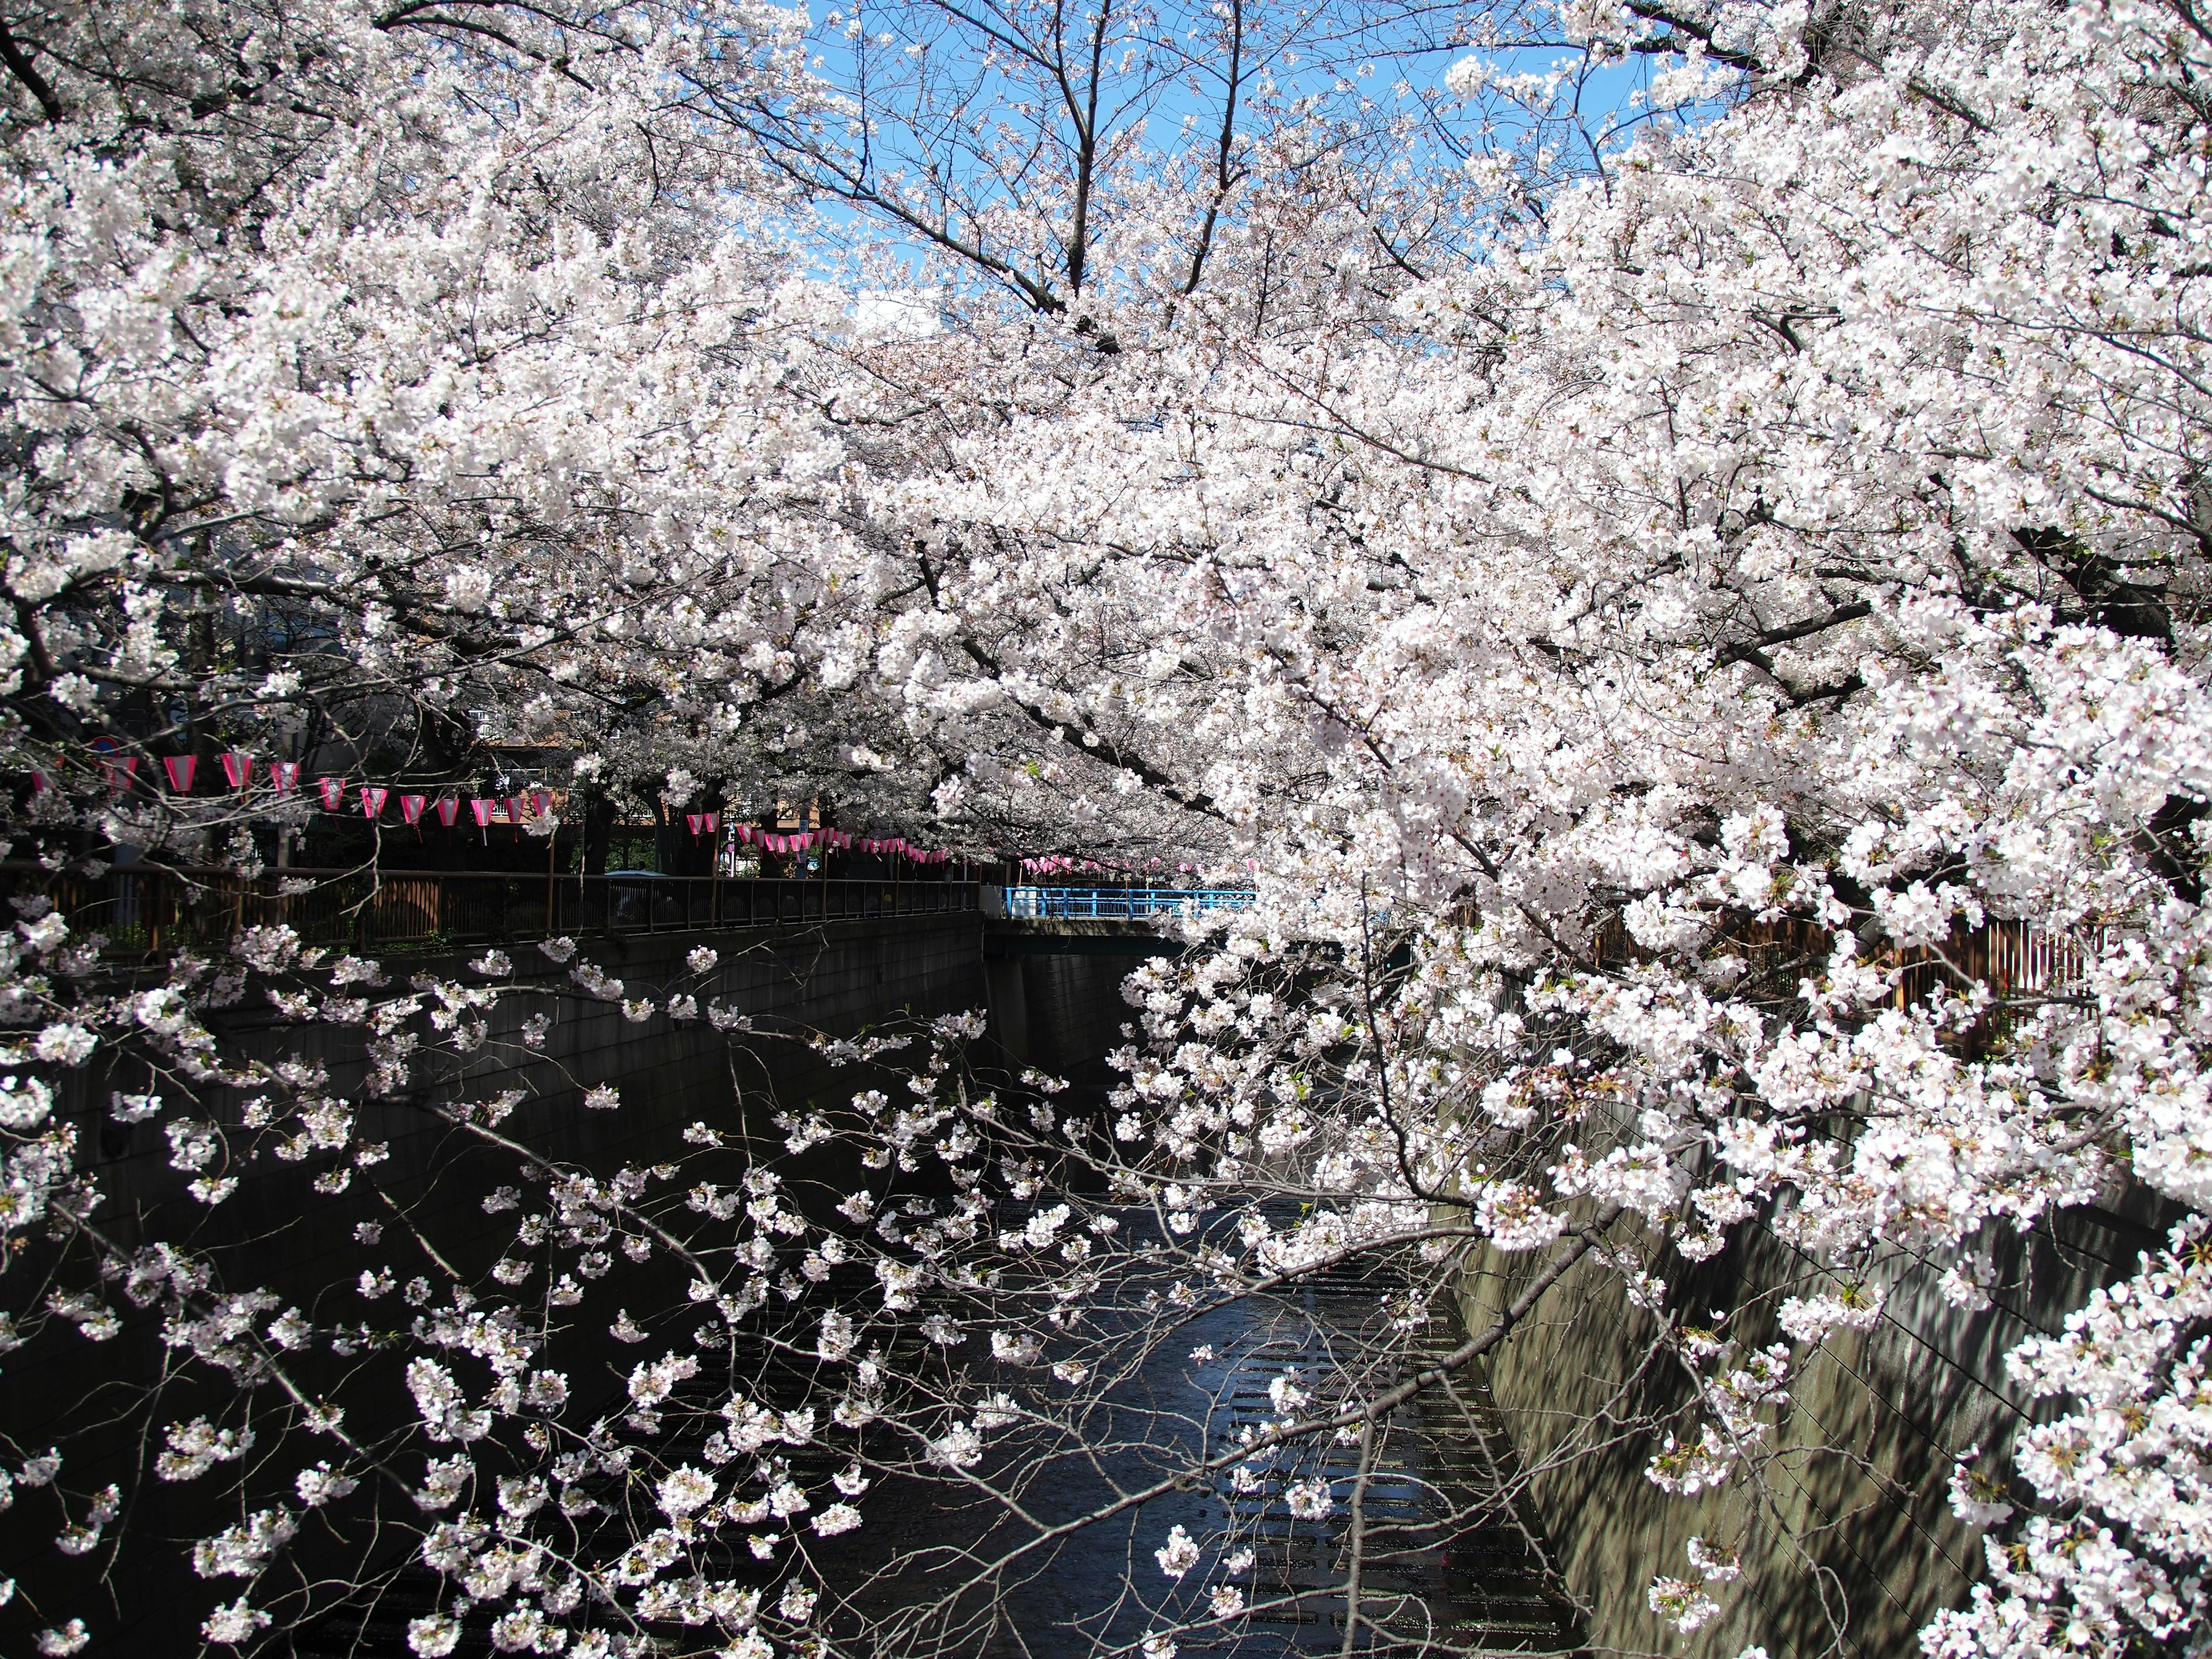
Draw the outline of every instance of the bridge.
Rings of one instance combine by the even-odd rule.
[[[1184,889],[1018,886],[1003,889],[1003,915],[1011,919],[1066,919],[1143,921],[1190,917],[1249,908],[1257,898],[1254,890],[1212,888]]]

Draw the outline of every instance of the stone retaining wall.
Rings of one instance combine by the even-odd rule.
[[[2004,1372],[2003,1355],[2027,1335],[2053,1331],[2093,1288],[2135,1270],[2136,1253],[2160,1242],[2163,1220],[2140,1192],[2046,1220],[2033,1235],[1997,1241],[2000,1289],[1990,1309],[1971,1314],[1949,1307],[1936,1288],[1939,1267],[1893,1250],[1875,1263],[1870,1282],[1888,1287],[1880,1321],[1870,1332],[1834,1332],[1793,1380],[1771,1443],[1786,1450],[1755,1484],[1740,1477],[1694,1498],[1666,1495],[1645,1478],[1656,1437],[1633,1431],[1609,1443],[1624,1419],[1662,1412],[1684,1442],[1695,1438],[1691,1392],[1680,1370],[1652,1357],[1653,1316],[1625,1305],[1617,1276],[1586,1258],[1551,1289],[1492,1364],[1490,1384],[1524,1467],[1535,1469],[1531,1504],[1573,1591],[1595,1615],[1587,1633],[1591,1651],[1731,1658],[1756,1644],[1777,1659],[1839,1652],[1874,1659],[1917,1654],[1917,1632],[1937,1608],[1961,1604],[1984,1567],[1980,1533],[1952,1516],[1946,1485],[1955,1457],[1972,1444],[2003,1455],[2021,1425],[2051,1408],[2030,1402]],[[1717,1313],[1747,1347],[1784,1340],[1772,1315],[1784,1296],[1808,1291],[1824,1279],[1816,1265],[1761,1224],[1747,1224],[1723,1255],[1700,1265],[1667,1256],[1668,1301],[1689,1324],[1710,1325]],[[1645,1589],[1660,1575],[1696,1579],[1684,1550],[1692,1534],[1743,1549],[1744,1577],[1716,1591],[1723,1614],[1687,1638],[1649,1609]],[[1467,1279],[1468,1320],[1486,1322],[1539,1265],[1537,1259],[1488,1252]]]

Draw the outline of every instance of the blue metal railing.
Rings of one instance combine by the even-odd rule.
[[[1016,886],[1005,890],[1006,913],[1009,917],[1036,919],[1054,918],[1127,920],[1149,920],[1162,916],[1188,916],[1247,908],[1255,902],[1256,893],[1253,890],[1103,888]]]

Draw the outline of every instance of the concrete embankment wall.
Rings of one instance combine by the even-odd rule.
[[[485,1212],[483,1200],[502,1184],[531,1192],[520,1157],[425,1109],[434,1101],[483,1101],[507,1089],[526,1093],[498,1129],[543,1157],[598,1174],[691,1156],[674,1188],[652,1191],[677,1207],[693,1181],[737,1182],[750,1139],[783,1153],[771,1115],[896,1083],[885,1069],[836,1068],[803,1042],[720,1033],[706,1022],[629,1021],[617,1005],[588,998],[532,946],[509,947],[520,978],[562,994],[542,1051],[520,1042],[520,1022],[548,1000],[516,996],[491,1017],[489,1036],[461,1076],[436,1075],[427,1060],[398,1096],[364,1100],[365,1033],[360,1026],[276,1026],[264,1007],[222,1016],[234,1052],[322,1062],[335,1095],[355,1103],[362,1139],[389,1143],[390,1157],[336,1194],[313,1187],[333,1165],[327,1152],[294,1164],[258,1159],[235,1196],[211,1211],[188,1198],[161,1125],[116,1126],[106,1111],[113,1091],[166,1092],[173,1115],[183,1091],[137,1071],[89,1066],[72,1079],[66,1100],[106,1194],[94,1219],[123,1245],[167,1238],[205,1253],[221,1267],[217,1291],[265,1286],[322,1324],[364,1328],[356,1352],[336,1356],[325,1343],[285,1359],[307,1391],[344,1404],[349,1427],[366,1439],[412,1418],[404,1380],[375,1336],[413,1316],[397,1294],[365,1301],[355,1287],[363,1269],[387,1267],[400,1282],[424,1274],[444,1297],[448,1267],[477,1280],[503,1254],[535,1256],[526,1297],[574,1262],[573,1254],[515,1249],[517,1212]],[[971,912],[820,924],[801,929],[594,938],[579,953],[656,1000],[676,983],[743,1011],[761,1030],[850,1036],[866,1027],[985,1006],[980,918]],[[95,1346],[60,1321],[0,1364],[0,1422],[19,1455],[60,1441],[75,1446],[64,1478],[75,1492],[129,1480],[136,1447],[86,1430],[93,1419],[128,1411],[151,1388],[155,1428],[205,1413],[222,1424],[258,1423],[264,1457],[284,1432],[279,1390],[239,1391],[191,1370],[166,1381],[157,1311],[138,1310],[109,1287],[123,1331]],[[125,1578],[101,1583],[104,1551],[67,1560],[52,1548],[61,1520],[50,1492],[25,1492],[0,1522],[0,1571],[47,1592],[36,1607],[21,1595],[0,1615],[0,1648],[28,1651],[30,1632],[72,1613],[87,1618],[105,1651],[184,1651],[221,1582],[195,1579],[176,1543],[215,1526],[198,1486],[146,1482],[117,1527],[131,1541]],[[681,1265],[659,1251],[640,1266],[618,1255],[585,1328],[554,1334],[541,1361],[567,1370],[581,1405],[605,1393],[643,1352],[610,1345],[605,1321],[615,1303],[645,1315],[684,1301]],[[254,1504],[287,1501],[295,1469],[343,1449],[303,1437],[255,1476]],[[851,1191],[854,1175],[822,1151],[794,1171],[802,1206]],[[463,966],[470,953],[386,957],[388,997],[423,972],[480,981]],[[701,1120],[737,1144],[702,1158],[680,1133]],[[246,1101],[218,1091],[197,1113],[235,1127]],[[583,1091],[605,1082],[621,1092],[618,1110],[584,1110]],[[686,952],[712,945],[721,962],[703,981],[685,970]],[[12,1271],[40,1275],[58,1248],[40,1239]],[[357,1243],[354,1230],[366,1220],[384,1224],[380,1243]],[[70,1284],[86,1282],[88,1255],[73,1245]],[[312,1529],[295,1549],[303,1563],[319,1559]],[[57,1590],[58,1566],[81,1581]],[[398,1472],[419,1481],[420,1458]]]
[[[1887,1288],[1880,1322],[1867,1333],[1834,1332],[1793,1379],[1768,1443],[1784,1454],[1697,1497],[1668,1496],[1650,1482],[1645,1469],[1667,1427],[1686,1443],[1698,1432],[1692,1392],[1675,1360],[1656,1351],[1655,1317],[1625,1304],[1617,1274],[1585,1259],[1540,1299],[1529,1322],[1504,1345],[1491,1367],[1492,1389],[1531,1480],[1530,1502],[1570,1586],[1590,1613],[1589,1650],[1729,1659],[1757,1644],[1778,1659],[1837,1653],[1881,1659],[1918,1653],[1917,1632],[1938,1608],[1965,1604],[1970,1584],[1984,1575],[1981,1534],[1952,1516],[1946,1485],[1955,1458],[1972,1444],[2003,1457],[2023,1424],[2053,1413],[2051,1402],[2032,1402],[2005,1373],[2004,1354],[2026,1336],[2054,1331],[2094,1287],[2134,1271],[2137,1253],[2156,1245],[2164,1222],[2139,1193],[2045,1220],[2033,1234],[1995,1239],[1999,1288],[1989,1310],[1968,1313],[1948,1305],[1936,1286],[1941,1267],[1893,1250],[1875,1262],[1869,1282]],[[1684,1323],[1711,1328],[1720,1315],[1745,1348],[1784,1340],[1772,1315],[1784,1296],[1814,1292],[1827,1277],[1762,1224],[1746,1223],[1723,1254],[1700,1265],[1667,1255],[1656,1267]],[[1684,1637],[1648,1607],[1646,1588],[1661,1575],[1697,1581],[1685,1549],[1692,1534],[1743,1551],[1743,1578],[1713,1590],[1724,1611],[1701,1632]],[[1491,1251],[1467,1281],[1468,1317],[1480,1322],[1510,1303],[1539,1261]],[[1661,1432],[1620,1430],[1647,1413],[1665,1418]]]
[[[1036,924],[1023,931],[999,925],[986,931],[985,957],[994,1035],[1009,1060],[1060,1074],[1073,1073],[1095,1063],[1125,1041],[1121,1027],[1137,1018],[1121,994],[1122,980],[1152,956],[1170,953],[1175,948],[1142,924],[1077,921]]]

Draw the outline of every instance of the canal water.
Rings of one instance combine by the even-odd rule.
[[[1332,1442],[1277,1461],[1248,1491],[1212,1476],[1039,1547],[1036,1532],[1157,1485],[1279,1417],[1269,1385],[1365,1364],[1375,1385],[1452,1347],[1460,1330],[1444,1310],[1413,1322],[1401,1291],[1368,1276],[1179,1316],[1134,1317],[1106,1348],[1125,1356],[1118,1375],[1041,1401],[1038,1419],[997,1434],[972,1486],[879,1466],[859,1531],[827,1541],[805,1533],[806,1577],[824,1588],[811,1622],[814,1652],[859,1659],[1074,1659],[1140,1651],[1144,1638],[1170,1633],[1181,1654],[1267,1659],[1316,1654],[1568,1653],[1577,1649],[1575,1620],[1545,1571],[1540,1540],[1524,1522],[1510,1451],[1473,1375],[1402,1407],[1379,1433],[1364,1488],[1359,1617],[1347,1644],[1346,1572],[1360,1447]],[[297,1659],[403,1659],[407,1621],[439,1607],[441,1583],[428,1569],[407,1564],[362,1598],[293,1639]],[[684,1397],[705,1419],[653,1444],[657,1461],[708,1467],[704,1437],[727,1389],[703,1372]],[[790,1568],[751,1559],[741,1528],[724,1528],[707,1569],[711,1575],[771,1588]],[[787,1450],[792,1478],[822,1494],[849,1459],[849,1435]],[[609,1478],[593,1494],[611,1510],[604,1535],[658,1524],[642,1486]],[[752,1399],[796,1398],[805,1380],[789,1359],[763,1354],[745,1389]],[[1320,1481],[1330,1490],[1334,1511],[1324,1522],[1294,1517],[1284,1498],[1289,1485]],[[1168,1577],[1153,1554],[1180,1524],[1200,1557],[1179,1579]],[[924,1377],[944,1356],[925,1352],[915,1347],[888,1355],[893,1374]],[[459,1656],[490,1655],[487,1611],[467,1621]],[[1245,1605],[1233,1618],[1215,1618],[1213,1592],[1232,1586]],[[691,1651],[708,1632],[669,1626],[670,1651]],[[777,1631],[777,1651],[805,1654],[811,1644]]]
[[[1115,1310],[1087,1315],[1081,1347],[1095,1372],[1079,1387],[1051,1381],[1042,1368],[995,1367],[981,1328],[949,1349],[921,1334],[927,1307],[903,1316],[884,1368],[908,1395],[972,1404],[980,1389],[1003,1386],[1025,1410],[1021,1420],[993,1429],[971,1481],[927,1466],[916,1444],[887,1440],[876,1425],[859,1437],[874,1483],[860,1500],[862,1527],[827,1541],[800,1528],[801,1577],[823,1590],[805,1634],[768,1620],[778,1659],[1088,1659],[1142,1653],[1146,1637],[1167,1637],[1185,1659],[1299,1659],[1307,1656],[1575,1653],[1578,1630],[1521,1497],[1519,1471],[1475,1371],[1426,1391],[1380,1426],[1362,1492],[1359,1598],[1348,1642],[1346,1582],[1361,1447],[1335,1440],[1285,1451],[1241,1486],[1224,1473],[1200,1478],[1041,1543],[1039,1528],[1052,1528],[1169,1482],[1300,1407],[1270,1389],[1316,1388],[1330,1376],[1371,1395],[1449,1352],[1464,1337],[1452,1298],[1416,1265],[1358,1261],[1273,1295],[1179,1310],[1172,1288],[1194,1238],[1149,1269],[1140,1245],[1162,1243],[1152,1210],[1124,1209]],[[651,1462],[712,1468],[706,1438],[732,1389],[780,1409],[823,1399],[810,1322],[788,1346],[741,1335],[736,1352],[701,1352],[701,1373],[670,1402]],[[409,1659],[408,1621],[452,1607],[452,1587],[420,1564],[403,1562],[337,1612],[290,1638],[294,1659]],[[647,1483],[609,1475],[587,1490],[607,1510],[585,1553],[604,1559],[660,1523]],[[794,1570],[788,1546],[767,1565],[752,1559],[743,1527],[721,1528],[701,1566],[708,1577],[762,1587],[768,1605]],[[826,1426],[809,1444],[773,1448],[820,1507],[853,1456],[854,1436]],[[824,1289],[857,1315],[881,1300],[872,1271],[855,1261],[836,1267]],[[1179,1525],[1200,1554],[1181,1577],[1169,1577],[1154,1555]],[[1110,1075],[1097,1062],[1082,1068],[1067,1104],[1102,1109]],[[489,1659],[489,1608],[467,1618],[455,1659]],[[1297,1518],[1285,1498],[1291,1486],[1326,1487],[1333,1510],[1325,1519]],[[709,1630],[653,1626],[668,1652],[713,1651]],[[606,1381],[664,1349],[656,1342],[622,1352]],[[1215,1593],[1234,1589],[1243,1608],[1218,1616]],[[1018,1227],[1024,1218],[998,1208],[994,1224]],[[1038,1286],[1038,1320],[1053,1300]]]

